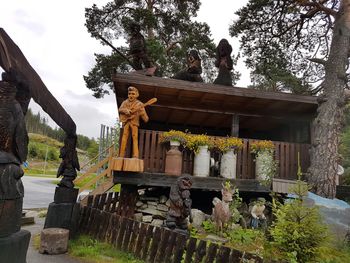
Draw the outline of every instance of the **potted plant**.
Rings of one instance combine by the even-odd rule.
[[[255,156],[255,163],[256,179],[268,182],[268,183],[271,182],[272,177],[275,175],[277,169],[277,165],[274,159],[273,154],[274,156],[275,147],[272,141],[262,140],[260,141],[253,141],[250,145],[250,150]]]
[[[209,136],[201,134],[202,135],[188,134],[187,135],[186,140],[186,144],[185,146],[189,149],[194,152],[194,162],[193,175],[196,176],[203,177],[207,177],[209,176],[210,168],[210,157],[209,146],[210,148],[212,144],[211,141],[212,141]]]
[[[243,144],[243,140],[236,137],[227,137],[225,138],[216,138],[215,141],[215,147],[218,151],[222,153],[220,168],[220,175],[225,178],[234,179],[236,178],[236,171],[237,155],[237,151],[242,148]]]
[[[166,174],[179,176],[182,174],[182,153],[179,149],[180,145],[185,143],[186,141],[186,135],[183,131],[170,130],[170,131],[162,133],[160,137],[160,141],[161,143],[165,143],[169,142],[170,144],[170,148],[167,152],[166,154],[165,167],[165,172]]]

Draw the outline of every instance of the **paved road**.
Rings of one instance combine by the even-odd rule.
[[[29,176],[23,176],[22,181],[24,185],[24,198],[23,207],[24,209],[37,208],[48,208],[49,203],[53,202],[55,189],[56,185],[51,182],[57,179],[53,178],[44,178]]]

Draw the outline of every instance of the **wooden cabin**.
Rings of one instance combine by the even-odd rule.
[[[316,114],[317,106],[317,97],[273,92],[267,92],[258,90],[178,80],[147,76],[135,73],[122,74],[118,73],[112,76],[118,108],[127,97],[127,88],[134,85],[140,92],[139,100],[145,102],[154,97],[158,99],[157,103],[149,106],[146,109],[150,119],[148,123],[141,123],[139,135],[140,158],[144,160],[144,173],[114,172],[114,182],[130,185],[145,186],[158,186],[169,187],[175,182],[176,178],[164,175],[165,157],[167,146],[159,143],[159,135],[164,131],[174,129],[183,131],[187,130],[195,134],[206,134],[216,136],[235,136],[244,139],[244,147],[238,152],[237,161],[237,178],[234,182],[241,192],[263,193],[270,192],[255,179],[255,165],[252,155],[249,150],[249,145],[252,140],[264,139],[273,141],[275,145],[275,158],[278,162],[278,173],[276,178],[295,180],[297,171],[297,155],[300,154],[300,164],[303,172],[306,172],[309,165],[309,152],[311,137],[311,123]],[[201,178],[194,178],[193,189],[219,190],[223,179],[215,177]],[[192,174],[193,168],[193,153],[184,150],[183,165],[183,174]]]

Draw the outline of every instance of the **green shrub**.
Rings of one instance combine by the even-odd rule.
[[[29,157],[34,158],[38,156],[39,147],[35,144],[30,142],[28,146],[28,151]]]
[[[296,198],[284,204],[279,203],[275,200],[273,200],[273,212],[275,219],[270,230],[271,238],[272,238],[271,245],[279,251],[280,251],[283,257],[291,262],[309,262],[315,259],[318,254],[319,250],[322,245],[326,241],[328,236],[327,227],[323,224],[317,207],[308,207],[304,205],[303,199],[307,193],[309,187],[298,179],[296,187],[292,190],[296,194]]]
[[[50,160],[55,161],[59,159],[59,155],[57,150],[53,148],[50,148],[48,151],[47,159]]]

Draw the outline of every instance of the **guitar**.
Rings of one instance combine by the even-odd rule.
[[[131,120],[134,115],[134,113],[138,112],[141,108],[154,104],[156,101],[157,103],[157,98],[153,98],[149,100],[145,103],[144,103],[133,109],[132,108],[129,116],[128,116],[125,114],[121,114],[120,119],[121,122],[125,122],[129,120]]]

